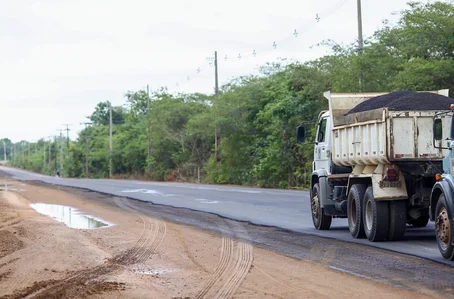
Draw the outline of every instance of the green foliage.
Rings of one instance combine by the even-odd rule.
[[[111,104],[107,101],[105,102],[101,102],[96,105],[95,110],[89,118],[94,124],[100,126],[104,125],[105,126],[109,125],[110,118],[110,114],[109,109]],[[117,107],[112,107],[112,120],[113,124],[120,124],[124,123],[125,115],[126,113],[124,107],[115,106]]]
[[[314,139],[317,116],[329,106],[323,95],[324,91],[342,92],[412,90],[454,89],[454,7],[452,2],[410,3],[407,10],[400,12],[400,19],[395,25],[385,21],[383,27],[365,41],[364,49],[360,54],[356,44],[340,45],[330,40],[320,44],[331,48],[331,53],[316,60],[303,63],[284,60],[274,63],[268,63],[260,68],[260,75],[239,77],[222,86],[218,97],[201,94],[169,94],[165,88],[151,92],[149,98],[145,90],[129,91],[125,94],[126,106],[112,106],[113,126],[113,152],[109,152],[109,102],[100,102],[89,118],[94,125],[80,132],[78,139],[71,143],[69,152],[64,152],[64,175],[74,177],[107,177],[109,173],[109,161],[111,157],[114,176],[129,178],[149,177],[156,180],[201,181],[209,183],[256,185],[267,187],[288,188],[308,185],[312,169],[313,145],[297,145],[295,138],[295,127],[305,122],[309,141]],[[37,144],[37,150],[28,155],[27,143],[16,143],[13,165],[53,175],[60,164],[59,140],[51,142],[40,140]],[[5,139],[7,154],[11,161],[13,144]],[[148,131],[151,139],[151,157],[148,159]],[[88,174],[85,169],[86,148],[88,152]],[[215,132],[219,138],[216,153]],[[4,149],[0,145],[0,156]]]

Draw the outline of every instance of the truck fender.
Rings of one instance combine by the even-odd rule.
[[[330,188],[328,182],[328,174],[326,170],[321,169],[314,172],[313,171],[312,178],[311,186],[310,195],[312,199],[312,187],[317,183],[319,184],[320,190],[319,198],[321,207],[324,208],[327,203],[329,202]]]
[[[453,188],[447,180],[443,180],[438,182],[433,186],[431,194],[429,210],[429,216],[432,222],[435,220],[435,210],[440,194],[444,194],[445,197],[449,215],[449,217],[453,222],[454,208],[454,192]]]

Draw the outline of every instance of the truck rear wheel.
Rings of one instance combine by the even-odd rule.
[[[312,218],[314,226],[317,230],[329,230],[332,221],[332,217],[327,215],[325,215],[324,210],[322,207],[321,209],[319,193],[320,195],[320,188],[318,183],[315,183],[312,190],[311,203],[311,210]]]
[[[369,240],[373,242],[378,241],[382,241],[386,240],[388,234],[389,222],[389,216],[388,201],[376,201],[373,194],[373,190],[371,186],[369,186],[366,191],[364,197],[363,209],[363,213],[364,231],[366,236]]]
[[[406,228],[406,202],[403,200],[399,200],[395,201],[389,201],[389,226],[387,238],[388,241],[392,241],[403,240]]]
[[[363,204],[363,199],[366,189],[366,185],[362,184],[354,184],[351,188],[347,200],[347,212],[349,228],[351,235],[355,238],[364,238],[365,236],[364,232],[364,228],[362,216]]]
[[[450,260],[454,260],[454,246],[452,243],[452,228],[449,214],[444,194],[441,194],[438,200],[435,211],[435,222],[436,236],[438,247],[440,252],[444,258]]]

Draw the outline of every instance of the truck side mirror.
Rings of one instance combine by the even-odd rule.
[[[296,132],[296,138],[298,143],[303,144],[305,140],[306,136],[305,131],[305,127],[302,125],[301,125],[297,127]]]

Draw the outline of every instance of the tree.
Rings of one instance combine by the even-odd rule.
[[[105,125],[103,126],[108,126],[110,122],[110,111],[109,113],[111,103],[107,101],[101,102],[97,104],[94,111],[89,118],[92,123],[99,126]],[[112,120],[114,124],[123,124],[125,120],[125,116],[126,112],[124,108],[119,106],[112,106]]]

